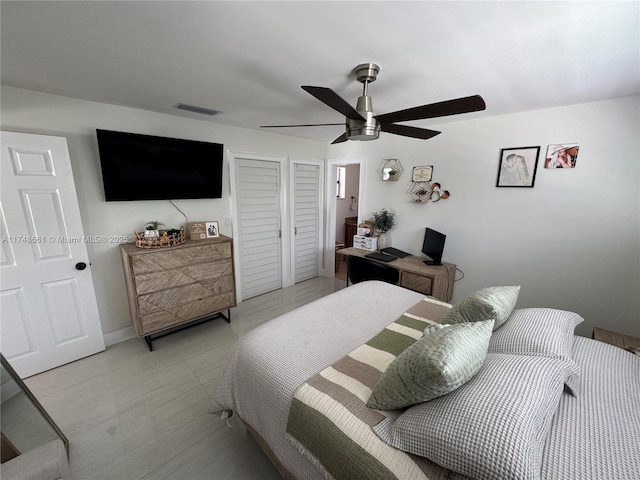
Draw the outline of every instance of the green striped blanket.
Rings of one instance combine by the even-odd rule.
[[[310,379],[296,391],[289,413],[287,428],[287,439],[327,478],[355,480],[396,479],[424,479],[437,480],[446,478],[448,471],[424,458],[408,454],[392,447],[381,441],[371,428],[389,416],[397,416],[400,412],[384,412],[365,407],[373,388],[391,362],[403,351],[421,337],[426,326],[437,322],[449,308],[449,304],[425,297],[373,338]]]

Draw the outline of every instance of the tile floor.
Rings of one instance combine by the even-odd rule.
[[[316,278],[291,287],[266,294],[243,302],[231,311],[231,323],[217,319],[154,341],[154,352],[149,352],[144,341],[138,338],[119,343],[98,354],[29,378],[25,382],[70,441],[70,464],[74,480],[185,479],[278,479],[279,475],[252,438],[234,416],[231,429],[222,421],[208,413],[207,406],[229,356],[239,338],[254,327],[279,315],[344,287],[346,282],[338,279]]]

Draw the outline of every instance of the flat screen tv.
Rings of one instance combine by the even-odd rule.
[[[422,252],[432,260],[426,260],[423,262],[429,265],[442,265],[441,261],[446,237],[447,236],[443,234],[427,227],[425,233],[422,250]]]
[[[106,201],[154,200],[176,199],[221,198],[222,188],[223,144],[154,136],[96,129],[105,196]]]

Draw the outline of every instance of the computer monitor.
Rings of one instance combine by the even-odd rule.
[[[432,260],[425,260],[424,263],[428,265],[441,265],[441,261],[446,237],[447,236],[443,234],[427,227],[425,233],[422,250],[422,252]]]

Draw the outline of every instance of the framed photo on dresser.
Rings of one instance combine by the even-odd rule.
[[[212,221],[210,222],[206,222],[206,237],[209,238],[215,238],[219,237],[219,229],[218,222],[216,221]]]

